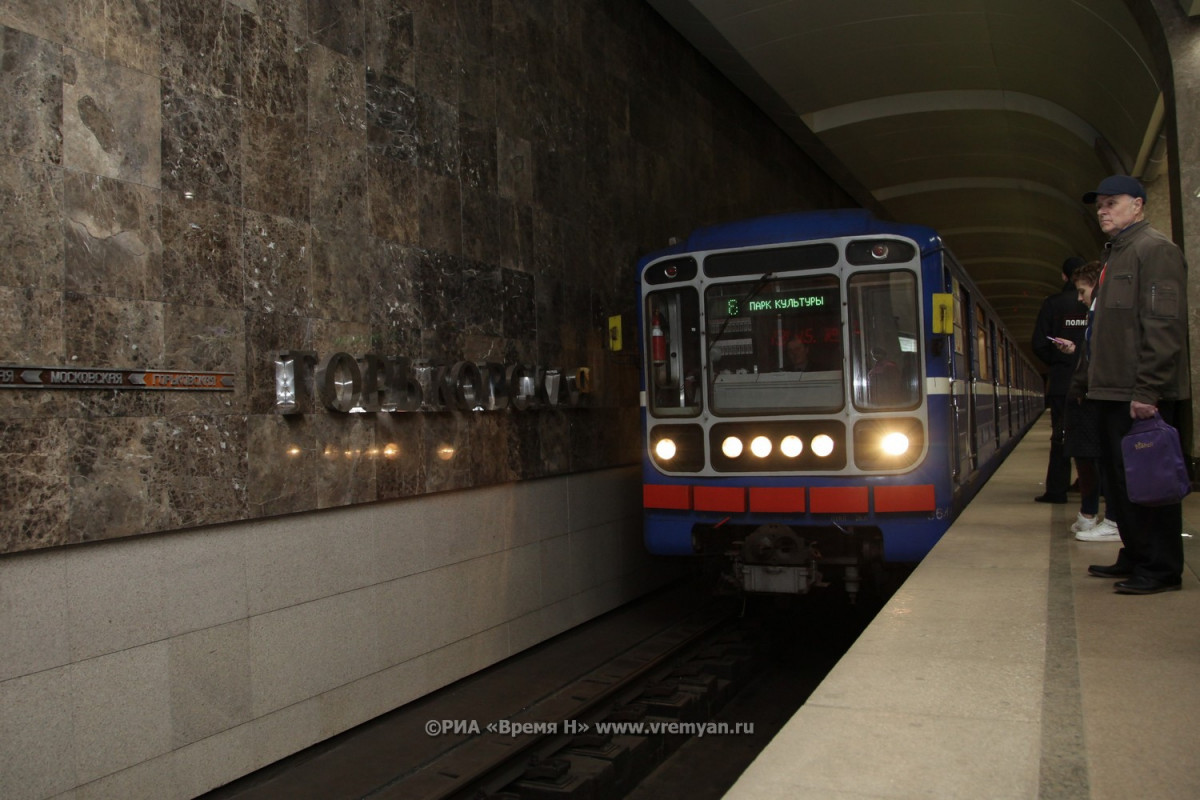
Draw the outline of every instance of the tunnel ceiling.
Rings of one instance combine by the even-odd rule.
[[[1152,179],[1161,161],[1162,96],[1147,44],[1123,0],[648,0],[649,4],[808,151],[864,205],[885,218],[934,226],[1006,323],[1016,340],[1026,349],[1042,298],[1060,288],[1060,266],[1067,256],[1096,257],[1104,239],[1080,197],[1106,175],[1121,172]]]

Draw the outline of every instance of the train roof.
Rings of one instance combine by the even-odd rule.
[[[917,241],[923,252],[942,246],[940,236],[931,228],[921,225],[897,223],[878,219],[868,211],[860,209],[838,209],[801,212],[791,212],[721,223],[696,229],[684,240],[665,249],[649,254],[640,260],[640,264],[671,254],[767,245],[797,241],[855,236],[890,235],[904,236]]]

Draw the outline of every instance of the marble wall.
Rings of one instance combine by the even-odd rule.
[[[381,501],[630,464],[638,459],[636,354],[606,350],[607,318],[620,313],[633,323],[635,258],[701,223],[765,211],[850,204],[821,172],[639,1],[622,0],[0,0],[0,364],[231,372],[236,390],[227,393],[0,389],[0,554]],[[376,354],[450,363],[461,359],[591,368],[596,388],[581,408],[530,412],[280,415],[274,412],[274,356],[286,349]]]

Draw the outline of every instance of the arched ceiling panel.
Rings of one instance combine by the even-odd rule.
[[[1096,257],[1104,241],[1090,209],[1079,198],[1109,173],[1139,171],[1160,131],[1162,98],[1149,47],[1123,0],[647,0],[659,12],[801,144],[859,201],[890,218],[936,227],[984,293],[997,292],[993,304],[1025,347],[1043,295],[1059,289],[1061,262],[1068,256]]]

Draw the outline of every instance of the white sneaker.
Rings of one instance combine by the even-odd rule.
[[[1077,533],[1090,530],[1096,527],[1100,523],[1100,519],[1094,515],[1092,518],[1085,517],[1082,513],[1077,513],[1077,519],[1070,527],[1071,531]]]
[[[1107,519],[1104,520],[1090,529],[1077,532],[1075,538],[1081,541],[1120,541],[1118,525]]]

